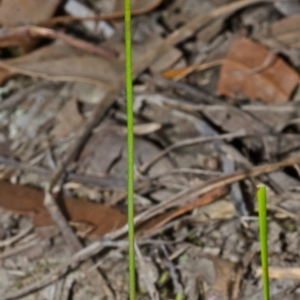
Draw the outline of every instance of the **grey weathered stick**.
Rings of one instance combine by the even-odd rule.
[[[165,155],[174,150],[183,147],[209,142],[217,140],[234,139],[234,138],[243,137],[247,136],[244,130],[239,130],[239,131],[227,134],[224,134],[212,136],[202,136],[194,138],[186,139],[175,143],[169,146],[151,159],[143,164],[138,170],[142,173],[146,172],[149,168],[151,166]]]

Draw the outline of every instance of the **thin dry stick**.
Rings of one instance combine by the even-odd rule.
[[[270,267],[268,268],[269,272],[269,278],[272,279],[285,279],[296,280],[300,280],[300,268],[298,267]],[[256,270],[256,276],[262,276],[263,272],[261,267]]]
[[[2,241],[0,241],[0,248],[5,247],[11,246],[11,245],[15,243],[21,239],[25,236],[32,231],[33,227],[32,225],[28,227],[21,230],[14,236],[10,238],[6,239]]]
[[[16,246],[5,251],[1,253],[0,254],[0,261],[10,257],[18,255],[23,252],[27,250],[31,249],[37,245],[38,239],[34,239],[24,244],[19,245],[21,246]]]
[[[35,37],[43,37],[53,39],[60,39],[71,45],[76,48],[104,57],[109,58],[116,58],[119,54],[114,50],[106,48],[100,45],[94,45],[90,43],[58,31],[51,29],[35,26],[28,26],[30,27],[25,27],[24,30],[28,32],[30,36]]]
[[[27,70],[20,67],[18,67],[11,65],[3,60],[0,60],[0,67],[6,70],[12,74],[19,74],[32,77],[45,79],[50,81],[57,82],[79,82],[91,84],[98,86],[101,86],[108,89],[112,87],[110,83],[103,81],[88,78],[84,77],[74,76],[62,76],[52,75],[44,73],[33,71]]]
[[[149,168],[151,166],[165,155],[172,151],[172,150],[180,148],[197,144],[206,143],[211,141],[227,139],[231,139],[240,137],[244,137],[247,135],[244,130],[240,130],[240,131],[232,133],[224,134],[216,136],[203,136],[195,138],[186,139],[175,143],[171,145],[162,151],[150,160],[149,161],[144,163],[139,169],[140,173],[145,173]]]
[[[118,56],[118,53],[114,50],[106,48],[100,45],[95,45],[64,33],[62,32],[47,28],[36,26],[22,26],[2,31],[0,36],[2,40],[8,38],[10,39],[15,38],[21,38],[25,35],[28,35],[33,38],[40,37],[52,39],[60,39],[76,48],[101,56],[109,58],[114,58]]]

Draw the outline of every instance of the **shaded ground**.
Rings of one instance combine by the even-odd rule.
[[[137,299],[201,299],[212,300],[231,299],[262,300],[257,216],[255,195],[257,183],[267,184],[268,193],[270,288],[272,299],[300,299],[299,236],[299,188],[300,140],[299,127],[300,1],[157,0],[137,1],[133,2],[133,37],[135,141],[135,184]],[[0,39],[0,111],[0,162],[1,168],[0,195],[0,299],[127,299],[126,178],[126,105],[124,94],[124,54],[122,1],[85,0],[74,1],[3,0],[0,5],[1,34]]]

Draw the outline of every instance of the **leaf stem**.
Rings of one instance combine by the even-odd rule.
[[[261,253],[261,257],[263,277],[263,284],[264,300],[270,300],[269,293],[269,287],[268,264],[268,244],[267,221],[267,213],[266,204],[267,200],[266,193],[266,186],[264,185],[260,185],[257,192],[258,204],[259,219],[260,237]]]
[[[130,0],[124,0],[125,16],[125,46],[126,68],[126,85],[127,107],[127,147],[128,181],[128,228],[129,250],[129,300],[135,300],[135,265],[134,232],[134,163],[134,147],[133,124],[133,99],[132,76],[132,61],[131,38],[131,4]]]

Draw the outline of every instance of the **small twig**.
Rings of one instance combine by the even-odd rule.
[[[36,26],[21,26],[19,27],[2,31],[1,34],[1,39],[16,37],[15,38],[21,37],[27,34],[28,35],[33,38],[40,37],[52,39],[60,39],[70,45],[74,47],[88,52],[94,54],[108,58],[115,58],[118,54],[114,50],[106,48],[101,46],[97,46],[90,43],[69,35],[62,32],[56,31],[52,29]]]
[[[4,69],[13,74],[19,74],[37,78],[40,78],[55,82],[79,82],[91,84],[99,86],[102,86],[106,88],[111,88],[111,84],[103,81],[88,78],[75,76],[62,76],[52,75],[44,73],[27,70],[22,68],[13,66],[7,63],[3,60],[0,60],[0,67]]]
[[[0,241],[0,248],[5,247],[11,246],[11,245],[15,243],[21,239],[29,233],[30,233],[33,228],[32,224],[31,226],[28,227],[19,231],[16,235],[10,238],[6,239],[2,241]]]
[[[183,292],[183,289],[180,283],[179,284],[178,276],[176,272],[176,269],[174,265],[171,260],[168,259],[169,255],[165,246],[166,245],[161,245],[161,248],[167,261],[167,265],[170,271],[170,273],[173,283],[176,294],[180,293],[182,296]]]
[[[239,74],[242,76],[245,75],[245,76],[249,76],[254,75],[263,71],[267,68],[271,66],[272,63],[276,62],[276,61],[278,57],[275,54],[277,53],[274,51],[270,51],[272,52],[269,52],[261,65],[252,69],[243,71],[233,71],[234,73]]]
[[[139,169],[140,173],[145,173],[150,167],[152,165],[164,156],[173,150],[176,149],[197,144],[205,143],[217,140],[230,139],[241,137],[245,137],[247,134],[243,131],[245,130],[240,130],[240,131],[232,133],[224,134],[216,136],[203,136],[195,138],[192,138],[177,142],[163,150],[149,161],[144,163]]]
[[[300,268],[298,267],[274,267],[270,266],[268,270],[269,270],[269,278],[276,279],[283,279],[300,280]],[[262,276],[262,268],[258,268],[256,271],[256,276]]]
[[[235,278],[232,290],[232,299],[235,300],[240,299],[239,295],[240,291],[240,287],[241,283],[244,273],[244,269],[240,267],[241,268],[238,268]]]
[[[62,233],[65,239],[67,244],[73,249],[77,251],[81,248],[81,244],[72,230],[61,211],[60,210],[50,192],[46,190],[44,201],[44,204],[50,214],[52,218],[58,226]]]
[[[60,39],[72,46],[90,53],[99,55],[100,56],[108,58],[115,58],[119,55],[118,54],[115,50],[111,49],[109,49],[100,45],[94,45],[90,43],[74,37],[66,34],[62,32],[56,31],[52,29],[35,26],[31,26],[24,30],[28,30],[29,34],[34,37],[39,36],[52,39]]]
[[[7,250],[1,253],[0,254],[0,261],[9,257],[11,257],[19,254],[35,246],[36,246],[39,241],[40,240],[35,239],[31,241],[19,246],[17,246],[13,248]]]

